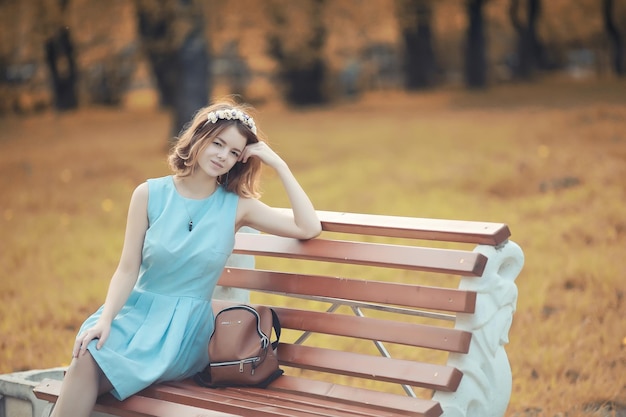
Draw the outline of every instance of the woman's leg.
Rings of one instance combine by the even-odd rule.
[[[56,404],[50,417],[88,417],[92,411],[97,398],[101,394],[111,390],[112,386],[95,361],[88,350],[84,355],[78,358],[74,358],[68,369],[63,381],[60,394]]]

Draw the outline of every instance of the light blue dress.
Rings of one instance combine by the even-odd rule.
[[[149,227],[146,233],[138,281],[129,298],[112,323],[110,335],[101,349],[96,349],[97,339],[91,342],[87,348],[114,387],[112,394],[122,400],[156,382],[187,378],[204,369],[209,361],[207,347],[209,338],[213,330],[212,293],[234,245],[235,217],[239,196],[220,187],[208,198],[200,200],[184,198],[176,190],[172,176],[148,180],[149,191],[148,210]],[[94,325],[102,312],[102,307],[84,322],[79,332]],[[189,217],[193,218],[193,229],[189,231]]]

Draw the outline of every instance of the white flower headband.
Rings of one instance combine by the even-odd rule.
[[[207,114],[207,123],[215,123],[219,120],[239,120],[245,125],[256,135],[257,131],[255,123],[253,119],[242,111],[235,109],[225,109],[223,110],[219,110],[213,111]]]

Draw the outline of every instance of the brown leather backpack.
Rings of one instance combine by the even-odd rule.
[[[213,388],[233,386],[244,386],[265,387],[284,373],[279,367],[275,351],[279,343],[281,328],[278,317],[273,309],[265,306],[234,305],[223,309],[216,314],[214,331],[209,341],[208,350],[210,364],[201,372],[197,374],[194,379],[201,386]],[[271,343],[272,328],[276,335],[276,340]]]

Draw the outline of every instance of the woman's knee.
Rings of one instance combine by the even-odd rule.
[[[93,380],[97,384],[98,390],[98,395],[111,391],[113,386],[99,366],[89,351],[86,351],[84,355],[82,355],[78,358],[74,358],[68,369],[68,374],[73,373],[72,377],[76,377],[85,380]]]
[[[74,376],[85,378],[92,378],[98,382],[102,373],[99,367],[92,355],[91,355],[88,350],[85,354],[73,359],[67,371],[67,376]]]

